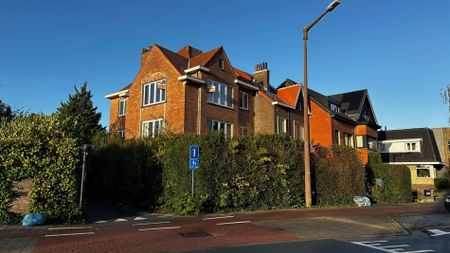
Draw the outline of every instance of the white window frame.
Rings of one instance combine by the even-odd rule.
[[[208,103],[225,107],[233,109],[233,87],[230,85],[225,84],[215,81],[209,79],[207,82],[209,88],[212,84],[215,88],[215,92],[211,93],[208,93],[207,100]],[[231,92],[231,94],[227,93]]]
[[[163,118],[160,118],[156,119],[144,121],[143,121],[141,125],[141,137],[145,138],[148,137],[154,138],[155,136],[163,131],[164,125],[164,120]],[[152,128],[151,131],[146,134],[145,124],[152,124]],[[157,132],[156,129],[156,122],[158,122],[159,129]]]
[[[241,109],[248,110],[249,107],[248,106],[249,99],[248,98],[248,93],[241,91],[239,91],[239,108]],[[245,102],[245,107],[244,104],[244,100]]]
[[[408,152],[420,152],[420,142],[418,141],[414,141],[410,142],[406,142],[405,145],[405,151]]]
[[[286,119],[281,117],[277,117],[276,125],[276,129],[278,134],[285,133],[287,133],[287,121]],[[282,122],[282,129],[280,129],[280,119]]]
[[[356,148],[367,148],[364,145],[364,140],[365,136],[363,135],[356,135],[355,137],[355,141],[356,143],[355,144]],[[360,144],[362,145],[359,145]]]
[[[122,99],[118,101],[118,116],[121,117],[126,115],[127,99]],[[123,104],[123,110],[121,110],[121,104]]]
[[[165,87],[166,81],[165,79],[160,79],[162,80],[159,80],[144,84],[142,87],[142,106],[147,106],[166,102],[167,97],[167,93],[165,88],[163,89],[158,89],[158,84],[162,82]],[[148,87],[148,101],[146,101],[146,87]],[[153,99],[153,102],[150,101]],[[153,95],[152,97],[152,93],[153,91]],[[158,94],[159,91],[159,96]]]
[[[120,138],[124,139],[125,137],[125,130],[121,130],[117,131],[117,133],[118,134]]]
[[[433,178],[432,174],[430,169],[424,166],[416,166],[416,174],[417,178]],[[430,176],[424,176],[426,177],[419,176],[419,175],[418,171],[420,170],[424,170],[428,171],[428,175]]]
[[[233,124],[226,122],[208,118],[207,121],[207,127],[208,131],[221,131],[222,125],[223,127],[223,133],[224,133],[226,137],[231,138],[233,137]],[[213,129],[213,127],[215,124],[216,122],[217,124],[217,130]],[[228,131],[226,130],[229,130],[229,136],[227,133]],[[210,127],[211,124],[211,129]]]
[[[238,134],[245,136],[251,135],[250,134],[250,127],[248,126],[241,126],[239,127],[240,129],[240,133]]]
[[[341,131],[336,129],[335,130],[335,137],[337,138],[336,143],[337,145],[341,145]],[[337,132],[337,137],[336,135]]]

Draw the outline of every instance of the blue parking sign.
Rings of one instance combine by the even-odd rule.
[[[199,159],[199,146],[197,145],[191,145],[190,148],[190,159]]]
[[[189,169],[192,170],[197,170],[199,167],[199,160],[197,159],[190,159],[189,164]]]

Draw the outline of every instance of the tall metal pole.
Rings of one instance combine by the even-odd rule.
[[[308,40],[307,35],[308,31],[304,30],[304,79],[303,100],[304,104],[303,108],[304,114],[304,167],[305,184],[304,182],[305,188],[305,201],[306,207],[311,207],[312,203],[311,177],[310,158],[310,137],[309,118],[309,114],[308,110],[309,106],[308,97],[308,89],[307,66],[307,42]]]
[[[310,137],[309,114],[309,106],[308,85],[307,48],[308,35],[308,31],[323,17],[329,12],[331,12],[336,6],[340,4],[340,0],[335,0],[330,4],[324,12],[311,23],[303,29],[304,51],[304,76],[303,99],[304,125],[304,169],[305,183],[304,181],[305,189],[305,204],[308,208],[312,206],[312,199],[311,178],[310,155]]]

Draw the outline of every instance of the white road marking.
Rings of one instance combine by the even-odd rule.
[[[105,223],[108,221],[101,220],[99,221],[93,222],[97,224]]]
[[[172,222],[169,221],[163,221],[159,222],[154,222],[138,223],[134,223],[133,226],[139,226],[152,225],[167,224]]]
[[[403,249],[411,246],[407,244],[399,245],[392,245],[378,246],[384,243],[388,243],[388,241],[384,240],[380,241],[370,241],[350,242],[353,244],[378,250],[381,251],[389,253],[419,253],[434,252],[434,250],[428,249],[423,250],[405,251],[407,250]]]
[[[162,215],[158,216],[158,218],[162,218],[171,217],[174,215],[168,214],[166,215]]]
[[[152,231],[165,230],[169,230],[178,229],[181,227],[179,226],[173,226],[171,227],[164,227],[150,228],[138,229],[138,231]]]
[[[208,220],[222,219],[233,218],[234,218],[234,216],[220,216],[216,217],[212,217],[201,219],[205,221]]]
[[[85,232],[81,233],[71,233],[61,234],[57,234],[45,235],[45,237],[54,237],[69,236],[84,235],[91,235],[95,233],[93,232]]]
[[[216,225],[218,226],[227,225],[240,224],[251,223],[251,221],[234,221],[236,222],[231,222],[217,223]]]
[[[85,226],[83,227],[55,227],[49,228],[47,229],[53,231],[62,230],[71,230],[86,229],[91,229],[94,227],[90,226]]]
[[[438,229],[428,229],[429,232],[433,233],[433,234],[429,236],[433,237],[445,235],[450,235],[450,232],[448,232]]]
[[[145,220],[148,218],[139,217],[134,218],[135,221]]]
[[[121,218],[120,218],[118,219],[117,219],[113,222],[124,222],[128,220]]]

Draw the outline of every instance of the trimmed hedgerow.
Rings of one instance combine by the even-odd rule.
[[[164,212],[182,214],[299,207],[304,207],[304,179],[303,142],[284,135],[257,135],[252,137],[246,136],[230,139],[219,133],[210,133],[201,135],[161,135],[153,139],[130,141],[123,141],[112,136],[104,136],[94,141],[95,146],[90,177],[89,192],[94,192],[101,198],[107,198],[112,201],[118,201],[127,205],[158,208]],[[347,147],[335,147],[328,149],[320,148],[312,162],[315,170],[313,185],[316,190],[316,202],[321,205],[343,205],[352,204],[352,200],[355,195],[365,195],[364,169],[355,150]],[[195,195],[191,196],[191,172],[188,168],[189,146],[195,144],[200,146],[200,168],[194,172],[195,178]]]
[[[411,178],[409,167],[402,165],[395,165],[381,164],[381,157],[379,153],[375,152],[371,152],[369,155],[368,176],[369,181],[371,184],[371,194],[373,202],[382,203],[404,203],[412,201]],[[381,179],[381,184],[376,184],[376,179]]]
[[[77,170],[79,163],[79,153],[75,139],[66,136],[64,129],[65,121],[57,116],[33,115],[25,117],[18,117],[10,121],[0,123],[0,168],[2,168],[3,179],[0,188],[0,207],[2,214],[9,201],[8,183],[15,180],[32,179],[33,183],[30,195],[30,211],[42,213],[49,222],[57,221],[70,222],[79,219],[81,213],[78,207],[77,199],[78,195]]]
[[[316,156],[313,163],[315,173],[314,175],[316,191],[316,198],[317,204],[321,206],[338,205],[349,205],[353,204],[353,196],[365,196],[365,171],[364,166],[361,162],[357,153],[353,148],[346,146],[336,146],[336,145],[329,148],[318,147],[316,151]]]
[[[108,201],[112,201],[119,202],[133,208],[154,208],[156,205],[156,201],[161,191],[161,171],[162,167],[156,157],[156,148],[155,143],[149,140],[137,140],[123,141],[115,135],[99,134],[93,139],[94,147],[91,163],[91,168],[88,172],[87,183],[87,194],[91,197]]]

